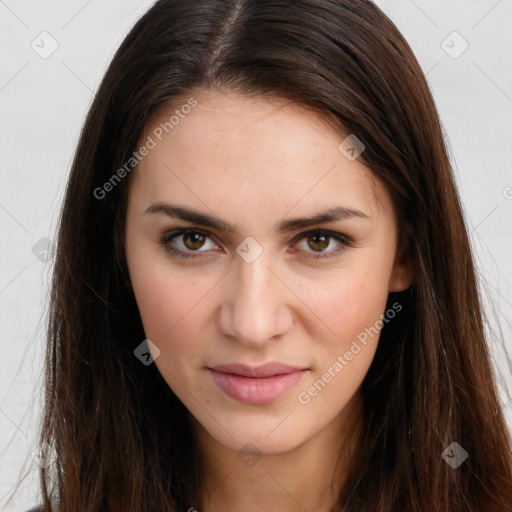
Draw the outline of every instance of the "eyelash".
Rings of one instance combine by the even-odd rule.
[[[327,253],[312,253],[307,257],[317,260],[331,257],[338,254],[347,248],[352,246],[351,241],[349,238],[338,233],[327,230],[315,229],[300,234],[294,239],[294,243],[296,243],[311,235],[322,235],[334,239],[341,244],[340,248],[332,250]],[[161,239],[161,245],[170,253],[175,256],[182,258],[190,258],[201,257],[200,254],[194,254],[194,252],[207,252],[205,251],[197,251],[185,252],[168,245],[169,241],[176,237],[186,234],[199,234],[209,238],[211,238],[210,233],[196,228],[180,228],[164,234]]]

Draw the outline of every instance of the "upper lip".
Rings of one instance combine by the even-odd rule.
[[[292,373],[298,371],[306,370],[304,368],[296,367],[277,362],[272,362],[259,366],[250,366],[238,363],[223,365],[218,365],[210,368],[210,369],[221,373],[225,373],[249,377],[267,377]]]

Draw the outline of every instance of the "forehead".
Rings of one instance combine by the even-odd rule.
[[[159,110],[147,121],[145,132],[139,142],[139,146],[151,138],[155,145],[140,162],[132,176],[134,193],[147,202],[179,197],[197,204],[224,201],[229,196],[231,205],[275,208],[279,202],[282,208],[300,200],[303,206],[311,203],[312,209],[328,201],[333,204],[340,201],[346,206],[357,206],[373,216],[382,210],[392,210],[391,200],[384,186],[361,161],[347,159],[338,147],[348,134],[328,123],[325,116],[302,105],[278,98],[251,98],[240,94],[206,90],[200,90],[176,100],[173,106]],[[182,106],[195,104],[191,109]]]

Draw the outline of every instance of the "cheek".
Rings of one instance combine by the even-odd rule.
[[[149,258],[133,258],[130,267],[130,275],[137,303],[145,330],[146,336],[160,346],[172,339],[177,341],[183,337],[178,334],[185,332],[189,333],[200,326],[198,319],[203,318],[207,315],[204,309],[206,302],[202,300],[213,284],[209,286],[209,279],[196,276],[192,278],[182,271],[172,271],[170,265],[166,262],[155,261],[155,257],[149,264]]]
[[[205,309],[206,301],[204,297],[210,287],[191,284],[189,279],[170,274],[168,269],[155,264],[140,273],[134,272],[132,282],[146,337],[159,348],[160,352],[154,363],[172,390],[179,396],[184,383],[189,393],[196,393],[198,384],[195,373],[201,366],[203,351],[200,347],[201,340],[204,336],[205,324],[209,321],[208,313]]]
[[[317,325],[323,324],[328,326],[330,335],[317,337],[318,342],[310,345],[313,356],[313,370],[309,378],[305,380],[298,390],[296,399],[310,414],[314,415],[319,423],[331,421],[347,404],[357,391],[366,375],[375,355],[380,333],[381,316],[384,312],[388,295],[384,286],[377,286],[370,280],[342,280],[327,292],[311,291],[309,299],[319,317]]]
[[[368,266],[361,270],[353,267],[345,272],[322,282],[313,279],[306,282],[296,283],[298,295],[314,314],[315,321],[317,325],[316,334],[325,333],[323,337],[323,343],[327,346],[342,348],[366,328],[374,325],[384,311],[388,295],[388,282],[389,276],[379,266],[373,274]]]

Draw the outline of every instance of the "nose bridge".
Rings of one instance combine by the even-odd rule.
[[[221,324],[224,334],[229,334],[245,344],[255,346],[261,345],[275,336],[284,333],[289,325],[290,313],[286,307],[286,295],[285,288],[271,270],[270,255],[263,252],[255,261],[249,262],[240,257],[234,261],[235,268],[231,275],[229,283],[229,291],[222,305]]]

